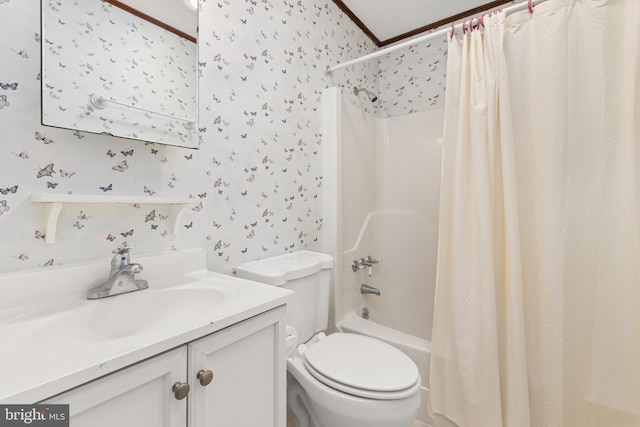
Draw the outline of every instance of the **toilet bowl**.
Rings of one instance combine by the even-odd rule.
[[[420,404],[420,378],[418,370],[413,361],[399,350],[388,344],[366,336],[339,332],[327,335],[323,332],[328,324],[328,305],[333,259],[328,255],[305,251],[293,253],[243,264],[237,268],[237,276],[277,286],[283,286],[294,291],[294,297],[287,307],[287,404],[296,417],[296,427],[409,427],[415,418]],[[304,343],[296,346],[296,340]]]
[[[300,345],[294,353],[287,358],[288,379],[287,384],[287,395],[288,403],[298,420],[296,427],[387,427],[410,426],[415,418],[420,402],[420,378],[414,363],[405,355],[393,347],[368,337],[345,333],[337,333],[325,336],[322,332],[309,343]]]

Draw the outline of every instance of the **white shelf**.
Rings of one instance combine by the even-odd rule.
[[[45,203],[46,211],[45,243],[54,243],[56,235],[58,218],[64,204],[166,204],[171,205],[171,214],[173,222],[173,230],[174,234],[179,234],[181,218],[188,205],[194,203],[192,199],[186,198],[157,197],[145,196],[117,196],[95,195],[55,194],[32,194],[29,200],[34,203]]]

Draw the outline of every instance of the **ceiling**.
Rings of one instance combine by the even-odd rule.
[[[378,46],[384,46],[443,25],[449,24],[468,16],[473,16],[481,12],[513,1],[507,0],[488,1],[484,0],[342,0],[333,0],[371,39]]]

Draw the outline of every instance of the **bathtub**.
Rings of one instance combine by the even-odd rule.
[[[421,392],[422,403],[417,418],[420,422],[425,423],[429,426],[434,424],[427,411],[428,388],[431,356],[431,342],[427,340],[407,334],[380,324],[370,319],[368,320],[363,319],[360,314],[361,308],[347,313],[344,317],[337,325],[339,331],[359,334],[372,337],[388,343],[399,349],[409,356],[418,367],[422,381]]]

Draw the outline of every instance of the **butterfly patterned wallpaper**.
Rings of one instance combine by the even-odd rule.
[[[448,39],[444,36],[431,39],[381,57],[378,62],[378,91],[380,95],[380,100],[375,113],[380,117],[395,117],[433,109],[444,108]],[[527,0],[513,0],[508,3],[486,10],[484,15],[513,5]],[[457,26],[456,36],[461,37],[462,30]],[[449,24],[444,27],[436,28],[432,32],[439,31],[443,28],[449,28]],[[415,37],[423,37],[423,33]],[[470,20],[465,20],[468,26]],[[461,22],[457,21],[456,26]]]
[[[447,48],[448,44],[446,38],[439,38],[431,41],[427,41],[387,55],[379,61],[378,81],[380,97],[380,102],[377,113],[379,117],[395,117],[419,112],[432,109],[444,108],[444,96],[446,76]]]
[[[48,125],[98,133],[103,133],[190,147],[197,147],[197,127],[186,128],[183,121],[107,102],[101,109],[88,102],[91,95],[195,121],[197,114],[197,48],[196,44],[108,3],[94,0],[80,2],[45,0],[42,4],[42,45],[43,121]]]
[[[400,113],[432,107],[427,100],[443,90],[436,82],[431,89],[407,84],[397,104],[391,99],[367,105],[351,93],[353,85],[379,89],[378,81],[388,94],[402,79],[401,75],[388,76],[398,59],[372,61],[326,76],[325,67],[374,51],[374,46],[331,1],[259,0],[200,0],[199,73],[199,151],[44,126],[40,125],[40,2],[36,0],[0,0],[0,19],[5,37],[0,37],[0,213],[0,273],[104,259],[106,275],[111,254],[126,243],[133,246],[133,256],[196,247],[206,248],[209,269],[229,274],[242,262],[305,248],[322,251],[323,199],[321,91],[328,86],[341,86],[349,101],[377,115],[389,114],[388,107]],[[55,244],[44,243],[45,207],[29,201],[29,195],[41,193],[189,197],[193,202],[183,217],[178,235],[172,233],[169,206],[149,204],[133,205],[99,204],[65,205],[59,219]],[[431,73],[423,73],[419,78],[439,81],[442,70],[438,64]],[[438,47],[430,55],[443,57]],[[412,92],[421,100],[411,104]],[[419,65],[427,68],[433,59]],[[411,75],[421,74],[415,68]]]

